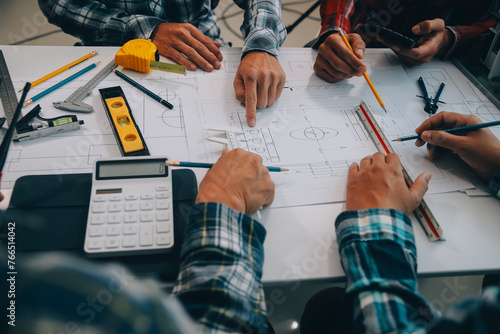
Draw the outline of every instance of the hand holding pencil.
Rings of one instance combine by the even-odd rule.
[[[464,131],[453,133],[445,132],[444,130],[467,126],[479,125],[481,122],[477,116],[467,115],[443,111],[428,119],[421,124],[415,131],[421,138],[416,140],[416,145],[420,147],[427,143],[428,155],[430,159],[436,160],[446,152],[450,150],[454,152],[466,163],[471,167],[478,177],[486,181],[490,180],[497,171],[500,170],[500,140],[486,127],[481,128],[477,127],[471,131]]]
[[[201,182],[196,202],[215,202],[224,204],[240,212],[250,215],[255,213],[262,207],[270,206],[274,199],[275,189],[274,183],[270,177],[269,171],[262,163],[262,158],[256,154],[240,149],[235,149],[230,151],[224,150],[222,155],[212,168],[208,170],[206,175]]]

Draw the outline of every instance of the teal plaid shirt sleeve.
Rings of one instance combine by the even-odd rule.
[[[147,1],[117,1],[116,5],[108,6],[103,1],[89,0],[39,0],[39,6],[49,22],[58,26],[66,33],[81,39],[84,45],[93,45],[120,46],[133,39],[149,39],[155,27],[160,23],[167,20],[154,16]],[[125,7],[120,9],[119,5]]]
[[[245,10],[243,25],[240,28],[245,42],[242,52],[242,57],[248,53],[254,51],[263,51],[278,57],[279,48],[283,43],[286,37],[286,30],[281,18],[281,0],[235,0],[236,4]]]
[[[183,304],[189,314],[201,324],[205,332],[232,332],[267,333],[267,320],[265,308],[265,300],[261,280],[264,256],[263,245],[266,232],[262,225],[250,217],[224,205],[216,203],[198,203],[191,209],[182,250],[180,271],[173,292]]]
[[[441,315],[418,292],[416,272],[417,268],[415,241],[410,218],[400,211],[380,208],[364,210],[343,212],[336,220],[336,230],[342,266],[347,276],[347,286],[346,290],[347,304],[352,306],[354,333],[433,333],[437,334],[478,333],[497,333],[500,326],[500,287],[487,289],[480,297],[465,301],[449,308]]]
[[[211,7],[212,3],[210,0],[115,0],[38,0],[40,8],[50,22],[60,27],[65,32],[81,39],[85,45],[110,45],[120,46],[132,39],[149,39],[156,26],[162,22],[175,23],[191,23],[204,34],[216,41],[222,42],[216,15]],[[253,51],[262,51],[267,52],[277,57],[279,49],[286,37],[286,30],[281,19],[281,0],[234,0],[238,5],[245,10],[244,19],[241,29],[244,40],[243,55]]]
[[[172,294],[168,294],[154,279],[139,279],[119,265],[99,265],[82,259],[54,254],[41,255],[28,261],[17,258],[19,265],[16,287],[16,325],[9,333],[57,333],[70,332],[159,334],[198,333],[267,333],[267,321],[264,295],[261,283],[263,260],[263,244],[266,232],[260,223],[245,215],[222,204],[212,203],[199,203],[191,209],[182,250],[180,271]],[[1,249],[7,249],[0,238],[0,268],[7,272],[7,253]]]

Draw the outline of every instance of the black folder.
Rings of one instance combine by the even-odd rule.
[[[16,251],[18,259],[48,252],[60,252],[80,257],[86,257],[83,250],[92,179],[92,174],[60,174],[56,175],[32,175],[19,178],[15,184],[7,212],[4,219],[16,222]],[[122,264],[137,275],[154,276],[165,281],[174,280],[178,273],[179,257],[183,239],[185,225],[189,209],[194,204],[197,193],[197,184],[195,175],[191,170],[185,169],[172,170],[172,179],[174,214],[174,237],[175,243],[173,251],[169,253],[126,256],[117,256],[106,258],[88,259],[94,262],[112,262]],[[3,233],[7,233],[7,221],[4,221],[1,228]]]

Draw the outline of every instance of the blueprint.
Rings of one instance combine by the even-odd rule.
[[[129,76],[175,105],[171,111],[112,74],[103,80],[85,101],[94,106],[94,113],[76,115],[86,123],[78,130],[11,145],[2,179],[2,188],[12,188],[16,179],[24,175],[91,172],[93,163],[98,158],[119,157],[120,153],[102,105],[99,88],[121,86],[152,155],[167,156],[173,160],[203,162],[216,162],[225,146],[206,139],[218,135],[213,129],[235,132],[243,148],[260,155],[267,166],[287,167],[290,171],[270,174],[276,185],[275,207],[344,201],[349,163],[376,152],[376,147],[352,109],[364,99],[371,108],[380,126],[389,139],[410,135],[429,115],[423,111],[423,103],[417,83],[419,76],[425,80],[430,97],[434,95],[441,81],[446,85],[440,100],[447,102],[438,109],[478,115],[484,121],[500,120],[500,112],[453,64],[437,61],[418,68],[405,68],[391,51],[368,50],[364,61],[368,68],[368,73],[388,110],[387,114],[382,110],[362,76],[332,84],[326,83],[313,73],[315,51],[308,49],[283,49],[280,54],[280,62],[287,75],[284,91],[274,106],[258,110],[256,128],[246,126],[245,109],[234,97],[233,80],[240,60],[240,49],[223,49],[224,59],[220,70],[209,73],[201,71],[189,72],[186,76],[156,71],[145,74],[122,70]],[[474,189],[467,170],[452,157],[435,162],[428,159],[425,148],[418,148],[410,141],[392,144],[413,179],[425,170],[433,174],[429,193]],[[36,102],[41,104],[43,117],[48,118],[71,114],[54,108],[51,102],[63,100],[98,72],[98,68]],[[56,77],[33,88],[28,96],[33,96],[59,81]],[[20,89],[28,78],[12,77],[16,89]],[[37,103],[24,109],[24,114]],[[103,59],[101,63],[108,63],[110,59]]]

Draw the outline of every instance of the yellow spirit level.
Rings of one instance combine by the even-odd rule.
[[[181,65],[159,62],[159,54],[157,48],[154,43],[144,39],[134,39],[124,44],[120,49],[115,56],[115,60],[116,64],[124,67],[125,68],[132,69],[141,72],[149,72],[153,69],[176,73],[186,75],[186,67]]]
[[[146,156],[150,155],[143,137],[134,119],[130,108],[121,87],[117,86],[98,90],[102,98],[104,107],[107,113],[108,118],[112,126],[113,132],[118,143],[121,152],[123,156]]]

